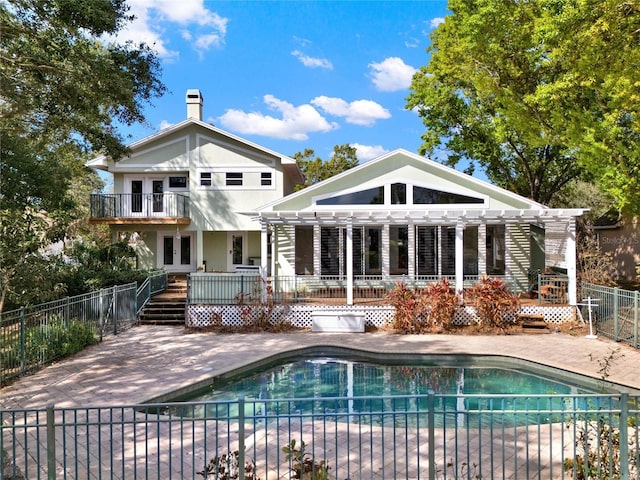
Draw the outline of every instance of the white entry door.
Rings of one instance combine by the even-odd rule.
[[[242,265],[246,264],[246,232],[228,232],[227,245],[228,254],[227,269],[230,272],[234,272],[237,265]]]
[[[189,233],[175,233],[160,233],[158,253],[158,266],[168,271],[190,272],[194,270],[193,266],[194,262],[193,255],[193,236]]]

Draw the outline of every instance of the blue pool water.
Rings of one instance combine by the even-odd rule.
[[[241,396],[247,399],[265,399],[408,395],[423,395],[432,390],[437,394],[484,394],[488,395],[503,394],[523,394],[536,395],[590,393],[594,392],[556,381],[550,378],[510,369],[475,367],[404,365],[386,365],[335,358],[305,358],[250,373],[241,377],[214,382],[212,386],[189,400],[197,401],[234,400]]]
[[[471,366],[452,362],[448,365],[427,365],[418,363],[394,364],[389,365],[324,356],[320,357],[303,357],[264,368],[260,368],[238,376],[215,380],[209,387],[188,398],[181,399],[190,405],[175,409],[170,413],[190,417],[220,418],[238,415],[237,399],[242,397],[246,400],[245,415],[252,417],[268,417],[282,415],[329,414],[370,415],[374,412],[390,412],[426,411],[429,391],[434,391],[443,418],[454,418],[459,412],[506,410],[516,412],[511,420],[515,423],[523,422],[522,411],[526,415],[536,411],[571,407],[564,395],[596,393],[596,388],[587,389],[558,381],[551,376],[520,371],[515,369]],[[406,418],[401,422],[413,423],[418,417]],[[540,421],[548,421],[550,417],[543,417]]]

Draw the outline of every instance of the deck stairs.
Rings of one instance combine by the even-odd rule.
[[[521,325],[523,333],[533,334],[552,333],[547,323],[544,319],[543,315],[537,314],[519,314],[518,319]]]
[[[164,292],[154,295],[141,311],[139,315],[139,324],[144,325],[185,325],[185,316],[187,289],[187,284],[186,275],[169,275],[168,280],[167,288]]]

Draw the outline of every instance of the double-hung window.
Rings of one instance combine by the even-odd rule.
[[[242,172],[227,172],[226,175],[226,186],[242,186],[243,184],[243,176]]]
[[[211,187],[212,185],[212,176],[211,172],[201,172],[200,177],[200,186],[205,187]]]
[[[261,175],[261,186],[271,186],[272,184],[272,173],[270,172],[262,172]]]

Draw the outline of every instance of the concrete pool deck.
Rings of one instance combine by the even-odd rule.
[[[74,356],[56,363],[0,389],[0,409],[41,409],[52,403],[57,407],[133,405],[158,397],[281,352],[314,346],[328,346],[345,347],[378,353],[450,354],[498,355],[526,360],[591,376],[597,379],[601,378],[601,363],[619,347],[618,358],[610,363],[609,381],[634,389],[640,389],[640,351],[602,338],[592,339],[564,334],[487,336],[482,335],[399,335],[385,332],[336,334],[307,332],[244,334],[186,333],[183,327],[138,326],[93,346]]]

